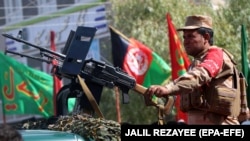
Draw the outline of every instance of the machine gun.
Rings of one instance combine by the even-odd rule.
[[[34,58],[23,54],[17,53],[8,50],[4,51],[7,53],[11,53],[50,63],[52,59],[57,60],[59,65],[53,66],[55,68],[54,74],[60,78],[65,77],[70,79],[71,83],[63,86],[60,90],[57,95],[57,115],[63,115],[68,114],[67,103],[67,99],[72,97],[77,98],[77,103],[75,107],[74,111],[93,111],[91,104],[85,95],[81,87],[77,78],[78,75],[83,78],[98,104],[99,104],[100,99],[103,87],[114,88],[112,87],[117,86],[122,91],[123,103],[129,103],[129,98],[128,93],[130,89],[134,89],[138,92],[144,93],[146,89],[142,86],[136,84],[136,80],[118,67],[114,67],[103,62],[92,59],[84,59],[87,55],[91,43],[97,29],[90,27],[85,27],[79,26],[76,31],[71,31],[69,35],[63,51],[62,53],[58,53],[39,46],[35,45],[24,40],[13,36],[8,34],[1,34],[5,37],[25,44],[31,46],[40,50],[41,55],[49,58],[48,62],[44,59],[38,58]]]

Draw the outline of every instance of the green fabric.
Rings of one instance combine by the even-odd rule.
[[[52,76],[46,73],[29,67],[18,62],[14,59],[10,57],[5,55],[0,51],[0,63],[1,65],[0,70],[1,78],[0,76],[1,97],[3,104],[3,110],[4,114],[36,114],[41,115],[44,117],[49,117],[54,114],[53,99],[53,80]]]
[[[242,67],[242,71],[246,79],[249,86],[250,84],[250,76],[249,72],[250,74],[249,67],[249,62],[247,54],[248,50],[247,52],[248,48],[248,37],[246,31],[245,25],[242,25],[241,34],[241,51],[242,61],[241,59]],[[250,87],[248,86],[247,89],[247,101],[249,105],[250,102]]]
[[[158,55],[154,52],[152,52],[152,54],[153,58],[149,68],[147,71],[146,75],[143,82],[143,86],[148,87],[151,85],[160,85],[165,81],[169,79],[171,75],[171,69],[167,63]]]
[[[76,98],[69,98],[68,101],[68,110],[69,112],[73,112],[76,101]]]

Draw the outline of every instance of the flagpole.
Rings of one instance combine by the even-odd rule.
[[[3,118],[2,116],[3,120],[3,123],[6,124],[6,119],[4,107],[4,101],[2,96],[2,108]]]
[[[129,41],[131,40],[119,31],[115,29],[115,28],[110,25],[109,26],[112,30],[123,38],[128,41]]]
[[[114,87],[115,92],[116,104],[117,118],[117,122],[120,123],[121,123],[121,115],[120,112],[121,114],[120,109],[120,102],[119,97],[120,99],[119,95],[120,97],[119,88],[118,87]]]

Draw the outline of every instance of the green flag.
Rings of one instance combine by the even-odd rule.
[[[248,44],[248,39],[245,26],[246,25],[242,25],[241,34],[241,51],[242,61],[241,59],[242,67],[242,71],[246,79],[248,84],[247,91],[247,102],[250,103],[250,85],[249,87],[250,83],[250,76],[249,72],[250,74],[249,67],[249,61],[247,56]]]
[[[53,101],[53,81],[52,76],[46,73],[29,67],[18,62],[14,59],[10,57],[5,55],[0,51],[0,65],[1,63],[0,72],[0,83],[1,93],[0,93],[3,105],[3,113],[7,115],[16,114],[36,114],[41,115],[44,117],[49,117],[54,114]]]

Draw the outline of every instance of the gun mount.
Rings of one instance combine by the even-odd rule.
[[[56,68],[54,74],[60,78],[65,77],[71,79],[71,83],[69,85],[65,85],[59,92],[57,95],[57,115],[63,115],[68,113],[67,108],[60,109],[60,107],[67,105],[67,99],[73,97],[77,98],[75,110],[82,111],[81,109],[85,109],[93,111],[91,105],[86,97],[83,92],[77,80],[77,75],[79,75],[84,79],[86,83],[93,95],[98,104],[100,99],[101,93],[104,86],[110,88],[117,86],[122,92],[123,99],[123,103],[129,103],[129,98],[128,93],[130,89],[134,88],[136,86],[136,82],[135,78],[131,77],[127,73],[116,67],[116,68],[103,62],[92,59],[85,59],[89,50],[92,41],[96,32],[97,28],[79,26],[76,31],[71,31],[69,35],[63,51],[62,53],[58,53],[39,46],[35,45],[24,40],[20,38],[16,38],[11,35],[5,34],[1,34],[5,37],[30,46],[40,50],[40,54],[48,58],[48,60],[37,58],[14,52],[7,50],[5,52],[27,57],[50,63],[52,59],[59,61],[58,65],[52,67]]]

